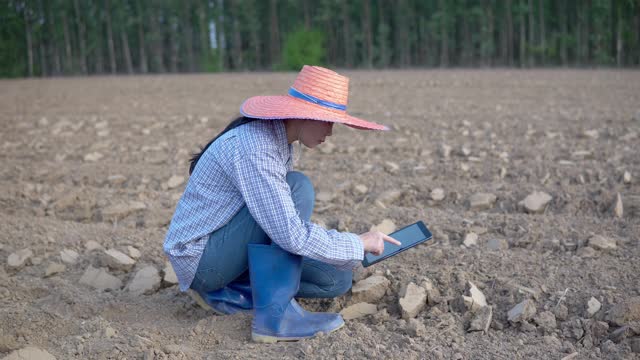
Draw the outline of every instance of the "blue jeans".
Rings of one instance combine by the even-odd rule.
[[[203,292],[218,290],[235,280],[248,280],[248,244],[270,244],[271,241],[252,216],[245,205],[226,225],[211,234],[199,263],[191,288]],[[332,298],[343,294],[351,288],[352,280],[352,270],[345,271],[337,270],[334,266],[308,258],[303,258],[300,288],[296,297],[309,298]],[[287,172],[286,180],[290,187],[295,207],[303,221],[309,221],[314,207],[315,195],[312,183],[307,176],[300,172]]]

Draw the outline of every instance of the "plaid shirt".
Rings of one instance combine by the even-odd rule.
[[[174,214],[164,244],[164,249],[176,273],[182,291],[186,291],[193,280],[201,257],[210,234],[228,223],[245,204],[253,217],[271,240],[289,252],[334,265],[342,270],[356,266],[363,259],[364,250],[361,242],[356,234],[324,229],[310,222],[301,220],[292,200],[290,188],[286,181],[286,173],[292,169],[291,147],[288,143],[283,120],[261,120],[249,123],[228,131],[215,141],[201,157],[188,182]]]

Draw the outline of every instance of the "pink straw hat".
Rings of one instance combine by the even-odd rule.
[[[298,75],[293,85],[289,90],[288,95],[280,96],[257,96],[247,99],[242,105],[240,109],[241,114],[247,117],[262,119],[312,119],[344,124],[357,129],[380,130],[390,130],[386,126],[371,122],[348,115],[346,111],[348,100],[348,89],[349,79],[331,70],[321,67],[305,65]]]

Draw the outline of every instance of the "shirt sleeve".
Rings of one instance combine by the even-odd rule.
[[[270,238],[274,242],[286,251],[333,265],[341,269],[354,268],[364,258],[364,249],[359,237],[355,234],[325,229],[313,223],[301,220],[294,204],[289,186],[286,181],[287,168],[277,156],[277,151],[254,151],[249,154],[236,154],[232,162],[231,177],[244,199],[249,211],[256,221]]]

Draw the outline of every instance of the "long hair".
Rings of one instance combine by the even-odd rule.
[[[194,170],[197,163],[202,155],[208,149],[212,143],[225,133],[237,127],[256,120],[258,119],[241,116],[232,121],[217,135],[204,146],[199,153],[193,153],[190,160],[189,175],[191,175]]]

